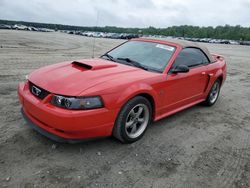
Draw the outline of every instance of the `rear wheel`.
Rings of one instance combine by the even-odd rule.
[[[140,139],[144,134],[151,120],[152,114],[152,109],[151,105],[147,99],[143,97],[139,96],[137,96],[126,103],[121,110],[116,120],[116,122],[113,131],[113,136],[120,140],[121,142],[126,143],[131,143],[136,141]]]
[[[214,105],[216,102],[219,96],[220,90],[221,82],[218,78],[214,83],[209,93],[205,102],[204,103],[205,105],[210,106]]]

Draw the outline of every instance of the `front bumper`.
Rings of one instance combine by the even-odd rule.
[[[70,144],[79,143],[85,141],[85,138],[84,140],[78,139],[68,139],[58,136],[55,134],[53,134],[38,126],[28,118],[28,117],[25,113],[23,109],[24,108],[21,108],[21,112],[23,117],[26,121],[29,126],[33,129],[38,132],[42,135],[50,139],[60,143],[72,143]]]
[[[27,121],[30,126],[37,131],[47,137],[58,142],[68,142],[73,143],[81,141],[87,139],[98,137],[105,137],[111,135],[115,119],[118,111],[105,108],[90,110],[69,110],[60,108],[53,106],[50,102],[52,95],[52,93],[45,98],[43,100],[39,99],[32,94],[29,89],[28,83],[20,83],[18,87],[18,94],[20,102],[22,106],[22,112],[24,117]]]

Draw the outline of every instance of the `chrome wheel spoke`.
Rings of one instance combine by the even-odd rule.
[[[141,123],[145,122],[144,121],[144,118],[138,118],[138,122]]]
[[[130,122],[126,122],[126,128],[127,128],[131,127],[134,123],[134,121],[128,121]]]
[[[142,114],[143,110],[143,107],[139,107],[138,112],[137,112],[135,117],[138,118],[140,118],[138,117]]]
[[[134,118],[135,116],[136,118],[136,114],[133,108],[129,114],[130,116]]]
[[[133,124],[133,126],[131,130],[131,134],[132,132],[134,134],[137,130],[137,125],[135,124]]]

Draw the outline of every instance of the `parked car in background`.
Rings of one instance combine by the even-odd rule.
[[[15,24],[13,27],[13,29],[20,30],[28,30],[28,27],[24,25],[19,24]]]
[[[0,29],[12,29],[11,26],[3,24],[0,24]]]

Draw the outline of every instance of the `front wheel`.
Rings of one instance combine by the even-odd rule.
[[[216,102],[219,96],[220,90],[221,82],[218,78],[214,83],[209,93],[205,102],[204,103],[205,105],[210,106],[214,105]]]
[[[126,143],[131,143],[136,141],[140,139],[144,134],[151,120],[152,114],[152,109],[151,105],[147,99],[143,97],[139,96],[137,96],[126,103],[121,110],[116,120],[115,125],[113,131],[113,136],[120,140],[121,142]]]

